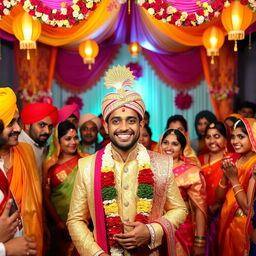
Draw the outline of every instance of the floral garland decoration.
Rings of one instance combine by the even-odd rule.
[[[75,25],[79,24],[79,22],[86,19],[90,12],[95,10],[98,4],[102,0],[73,0],[73,3],[71,4],[62,3],[60,10],[54,9],[47,6],[40,0],[20,0],[20,4],[21,3],[25,11],[35,18],[39,19],[41,22],[57,27],[71,27]]]
[[[197,1],[196,4],[201,8],[195,12],[189,14],[188,12],[184,11],[179,11],[168,2],[165,0],[137,0],[137,3],[141,6],[146,9],[149,14],[154,16],[156,19],[161,20],[166,23],[173,24],[179,26],[196,26],[208,21],[215,17],[219,16],[224,7],[228,7],[233,0],[214,0],[210,3]],[[241,0],[244,1],[249,1],[245,0]],[[251,1],[255,0],[248,0]]]
[[[81,111],[84,105],[82,98],[76,95],[71,95],[73,96],[68,97],[65,103],[67,105],[71,105],[69,104],[75,103],[77,104],[80,111]]]
[[[181,92],[180,92],[176,95],[175,100],[175,104],[177,107],[178,108],[182,110],[185,110],[190,108],[193,102],[193,99],[191,95],[187,93]]]
[[[240,3],[243,5],[248,5],[248,6],[254,13],[256,10],[256,0],[240,0]]]
[[[230,86],[227,88],[222,89],[221,86],[217,85],[218,86],[211,86],[210,89],[210,94],[214,96],[216,100],[220,101],[224,100],[228,98],[232,98],[233,96],[238,94],[239,90],[239,87],[235,86]]]
[[[104,153],[102,157],[101,180],[101,188],[103,203],[104,210],[106,218],[106,223],[107,235],[108,243],[110,247],[110,254],[113,256],[118,256],[123,255],[123,250],[114,239],[114,235],[118,234],[123,232],[123,227],[121,219],[119,213],[117,201],[118,196],[116,187],[115,186],[115,178],[113,170],[114,166],[114,161],[112,155],[111,148],[111,144],[108,144],[105,149]],[[150,167],[150,159],[146,149],[140,144],[138,144],[138,152],[137,159],[139,167],[138,180],[138,187],[137,192],[138,200],[136,204],[136,215],[135,220],[147,224],[149,221],[149,216],[152,208],[152,204],[154,191],[154,184],[153,173]]]
[[[143,69],[141,65],[137,63],[130,62],[125,66],[130,69],[130,72],[131,70],[134,77],[135,75],[135,80],[138,80],[141,76],[142,78],[143,73]]]
[[[26,88],[24,89],[20,89],[18,92],[20,96],[21,99],[27,104],[39,102],[42,103],[47,103],[52,104],[53,100],[51,96],[52,96],[51,90],[40,90],[36,93],[31,92],[31,91]]]
[[[13,8],[16,4],[17,6],[18,0],[0,0],[0,18],[1,20],[2,16],[7,15],[9,15],[11,11],[12,7]]]

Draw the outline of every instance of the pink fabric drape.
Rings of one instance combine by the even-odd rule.
[[[200,9],[200,7],[195,3],[199,1],[197,0],[167,0],[167,2],[170,2],[173,7],[177,8],[177,10],[190,13],[194,12]],[[211,0],[202,0],[201,3],[207,2],[208,3],[213,1]]]
[[[203,77],[203,73],[201,61],[200,56],[200,48],[194,48],[190,50],[180,53],[172,53],[167,55],[159,54],[143,49],[143,54],[152,67],[156,72],[156,73],[161,80],[168,85],[178,90],[186,90],[191,88],[197,86]]]
[[[73,1],[71,0],[64,0],[66,1],[60,0],[41,0],[42,3],[47,6],[51,8],[58,9],[62,8],[61,7],[61,5],[63,2],[67,4],[65,5],[69,5],[72,4]]]
[[[112,62],[118,52],[120,45],[116,45],[106,48],[100,48],[99,54],[96,58],[91,70],[89,70],[87,65],[84,64],[82,59],[79,54],[75,51],[70,51],[63,49],[59,50],[57,58],[55,75],[56,79],[60,85],[62,87],[66,90],[74,92],[84,92],[90,88],[97,83],[97,82],[108,68],[108,67]]]

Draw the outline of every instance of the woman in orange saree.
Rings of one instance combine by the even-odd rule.
[[[178,256],[187,255],[205,255],[205,238],[207,214],[206,213],[206,200],[205,181],[200,169],[190,161],[182,156],[185,147],[187,143],[185,135],[177,129],[168,129],[162,136],[159,141],[160,149],[160,153],[172,156],[174,163],[174,168],[173,170],[177,184],[180,190],[182,196],[190,211],[186,220],[175,233],[176,247],[176,252]]]
[[[230,157],[226,157],[222,160],[221,167],[223,171],[223,175],[216,191],[216,200],[219,202],[224,201],[220,217],[219,246],[219,254],[224,255],[241,256],[245,255],[247,246],[246,229],[247,216],[249,209],[249,205],[251,201],[255,181],[252,176],[252,168],[256,163],[256,121],[251,118],[241,118],[234,125],[231,137],[231,142],[236,152],[240,154],[240,158],[235,163]]]
[[[210,124],[206,127],[205,134],[205,144],[209,152],[199,156],[199,159],[202,167],[201,167],[206,181],[207,201],[208,211],[210,218],[209,218],[207,234],[207,239],[206,254],[207,256],[212,255],[210,256],[218,255],[218,241],[219,219],[219,213],[222,205],[217,203],[216,202],[215,192],[218,185],[222,176],[222,171],[220,165],[223,157],[229,155],[235,160],[240,156],[237,154],[228,153],[226,150],[227,141],[226,138],[227,134],[225,125],[221,122],[215,122]]]

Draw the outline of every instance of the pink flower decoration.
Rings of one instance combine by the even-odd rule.
[[[190,108],[193,102],[193,100],[192,96],[187,93],[181,92],[180,92],[176,95],[175,100],[175,104],[177,107],[178,108],[182,110],[185,110]]]
[[[70,96],[66,101],[65,104],[68,105],[74,103],[76,103],[77,104],[80,111],[81,111],[81,108],[82,110],[84,103],[83,105],[83,101],[79,96],[75,95],[72,95],[74,96]]]
[[[135,80],[138,80],[138,78],[142,77],[143,73],[143,69],[142,66],[137,63],[133,63],[131,62],[127,64],[126,67],[130,69],[135,77]]]

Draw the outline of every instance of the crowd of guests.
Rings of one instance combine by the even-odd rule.
[[[107,145],[110,141],[108,135],[103,127],[103,119],[90,113],[80,116],[77,104],[66,105],[59,110],[51,104],[41,103],[28,104],[19,112],[16,106],[16,96],[10,88],[0,88],[0,255],[78,255],[72,241],[66,225],[73,188],[78,168],[79,159],[94,153]],[[173,157],[173,173],[183,199],[189,211],[185,221],[175,232],[176,255],[238,255],[256,255],[255,202],[256,150],[256,131],[255,108],[254,104],[246,102],[240,106],[239,111],[226,118],[224,122],[219,122],[211,111],[202,111],[195,116],[195,127],[198,138],[190,140],[187,121],[182,115],[171,116],[167,121],[166,129],[157,142],[152,141],[152,132],[150,128],[150,114],[146,111],[144,121],[145,125],[141,127],[139,142],[149,150]],[[98,142],[98,132],[102,137],[102,142]],[[93,226],[90,222],[89,226],[93,231]]]

